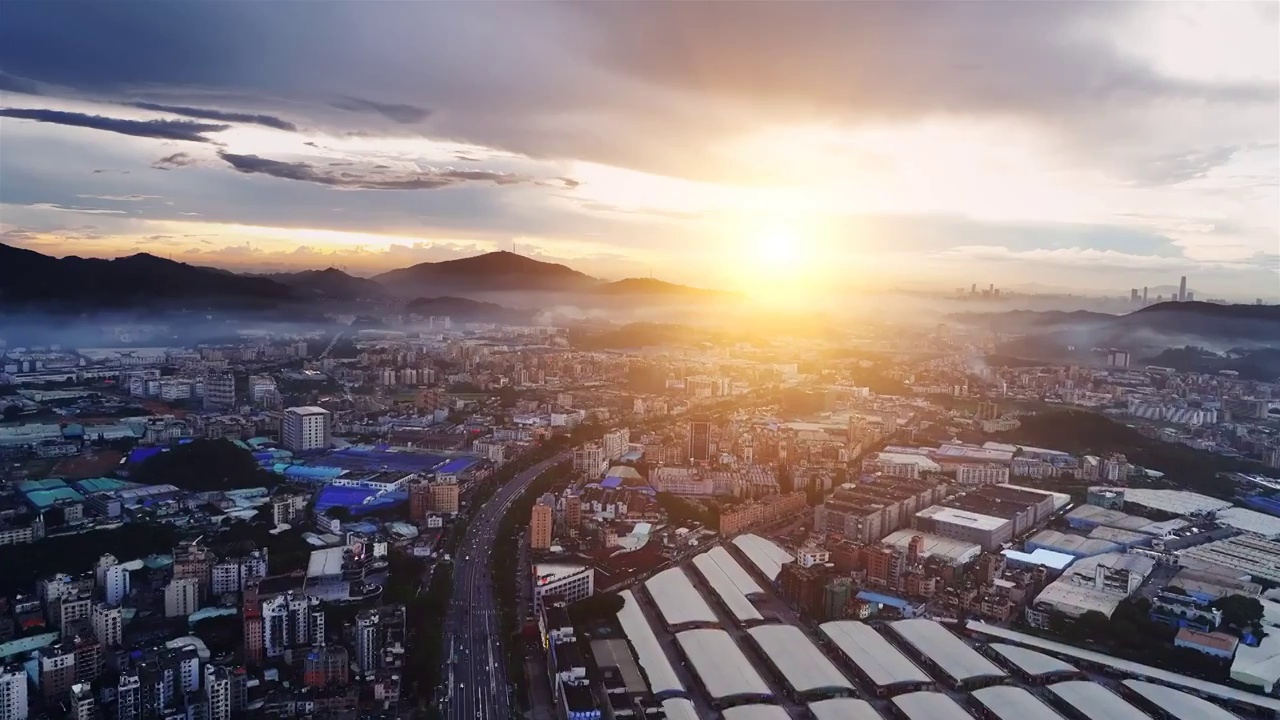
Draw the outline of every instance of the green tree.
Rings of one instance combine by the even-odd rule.
[[[1264,612],[1262,604],[1255,598],[1251,598],[1238,595],[1227,595],[1214,602],[1212,606],[1221,611],[1223,618],[1222,625],[1238,631],[1242,631],[1260,624],[1263,618]]]

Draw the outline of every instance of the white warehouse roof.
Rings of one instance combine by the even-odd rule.
[[[908,619],[889,623],[890,628],[920,653],[931,660],[944,672],[958,682],[985,677],[1004,677],[1008,674],[976,651],[939,623],[926,619]]]
[[[781,707],[774,705],[744,705],[725,709],[723,713],[723,720],[791,720],[791,716]]]
[[[763,594],[763,589],[755,580],[734,558],[723,546],[717,545],[704,554],[716,564],[734,584],[741,593],[749,597],[754,594]]]
[[[661,707],[667,720],[700,720],[694,705],[690,700],[683,698],[672,698],[662,702]]]
[[[775,543],[753,534],[748,533],[737,537],[732,541],[761,573],[771,581],[775,581],[783,564],[794,561],[794,557],[787,553]]]
[[[904,683],[932,683],[933,679],[916,665],[871,626],[855,621],[832,621],[820,625],[820,630],[834,645],[878,687],[882,687]]]
[[[1057,674],[1066,674],[1077,672],[1077,668],[1063,661],[1048,655],[1022,647],[1000,643],[991,643],[988,647],[1023,672],[1032,677],[1041,677]]]
[[[712,625],[718,625],[720,621],[681,568],[675,567],[659,573],[646,581],[645,586],[654,601],[668,627],[677,627],[684,624],[697,623]]]
[[[997,685],[973,691],[971,695],[983,705],[995,720],[1063,720],[1062,715],[1024,688],[1005,685]]]
[[[1168,687],[1144,681],[1130,679],[1123,681],[1124,685],[1146,699],[1176,720],[1238,720],[1237,716],[1202,698]]]
[[[923,557],[939,557],[954,566],[963,565],[977,558],[982,552],[982,547],[976,544],[910,529],[906,529],[893,532],[880,541],[882,545],[889,545],[906,550],[915,537],[922,537],[921,553]]]
[[[1087,681],[1066,681],[1049,686],[1050,691],[1091,720],[1149,720],[1149,716],[1103,686]]]
[[[699,629],[678,633],[675,638],[711,698],[716,699],[772,697],[772,691],[726,631],[717,629]]]
[[[685,690],[657,639],[631,591],[623,590],[619,594],[625,602],[617,616],[622,629],[635,651],[641,668],[648,680],[652,692],[657,695],[669,692],[681,692]]]
[[[1044,651],[1079,659],[1108,667],[1117,672],[1157,680],[1167,684],[1183,687],[1202,695],[1225,699],[1273,711],[1280,711],[1280,700],[1274,698],[1179,674],[1158,668],[1125,660],[1089,650],[1072,646],[975,620],[971,620],[966,623],[968,630],[986,636],[1030,646]],[[1242,644],[1240,651],[1247,649]]]
[[[966,711],[950,697],[945,694],[938,692],[923,691],[904,694],[893,698],[892,702],[908,720],[973,720],[973,716]]]
[[[791,688],[797,693],[824,692],[837,693],[844,690],[853,690],[853,685],[799,628],[789,625],[763,625],[749,629],[748,633],[758,645],[770,662]]]
[[[706,552],[693,558],[693,564],[719,598],[739,622],[757,621],[764,619],[761,614],[723,570]]]
[[[883,718],[870,703],[864,700],[851,698],[835,698],[812,703],[807,706],[810,712],[816,720],[883,720]]]

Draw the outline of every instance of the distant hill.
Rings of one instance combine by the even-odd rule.
[[[438,262],[428,262],[380,274],[372,279],[401,296],[424,296],[444,292],[455,294],[520,291],[567,292],[583,290],[599,283],[595,278],[560,264],[548,263],[506,251],[499,251],[461,259]]]
[[[520,310],[493,303],[483,302],[452,296],[443,296],[428,298],[417,298],[406,305],[407,312],[423,316],[448,316],[453,322],[475,322],[519,325],[531,323],[536,315],[536,311]]]
[[[1015,310],[1014,311],[983,313],[968,312],[948,315],[946,319],[966,324],[985,326],[993,330],[1015,333],[1047,330],[1054,327],[1092,325],[1097,325],[1116,320],[1120,316],[1090,311],[1047,311]]]
[[[385,298],[388,294],[387,289],[373,280],[352,276],[338,269],[330,267],[324,270],[310,270],[291,273],[280,273],[263,276],[291,288],[300,296],[336,300],[356,300]]]
[[[123,308],[137,305],[154,306],[158,301],[175,310],[174,303],[184,307],[262,308],[293,300],[296,294],[289,287],[267,278],[237,275],[228,271],[176,262],[144,253],[110,260],[70,256],[58,258],[0,243],[0,305],[10,310],[25,307],[51,307],[83,312],[97,308]]]
[[[1099,313],[1021,312],[959,315],[951,317],[957,321],[1023,336],[998,347],[998,353],[1023,358],[1060,362],[1085,362],[1092,348],[1113,348],[1127,349],[1137,357],[1158,358],[1165,350],[1194,346],[1220,352],[1233,349],[1242,353],[1276,347],[1280,342],[1280,306],[1226,305],[1198,302],[1168,302],[1156,304],[1118,317]],[[1270,361],[1248,366],[1255,372],[1270,374]]]
[[[592,288],[591,292],[603,295],[626,296],[665,297],[676,299],[710,299],[730,297],[734,294],[721,291],[698,288],[677,284],[651,278],[629,278],[613,282],[603,283]]]

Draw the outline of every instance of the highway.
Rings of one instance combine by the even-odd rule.
[[[487,501],[472,520],[454,561],[453,592],[444,634],[445,654],[448,662],[445,716],[453,720],[503,720],[512,717],[506,664],[501,647],[502,640],[497,608],[492,590],[492,554],[499,525],[508,508],[536,477],[549,468],[570,459],[571,452],[564,452],[518,474]]]

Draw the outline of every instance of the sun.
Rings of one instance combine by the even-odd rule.
[[[802,254],[801,242],[794,232],[788,229],[769,229],[760,233],[755,239],[754,244],[755,261],[760,264],[762,268],[780,269],[785,268],[794,268],[798,263]]]

